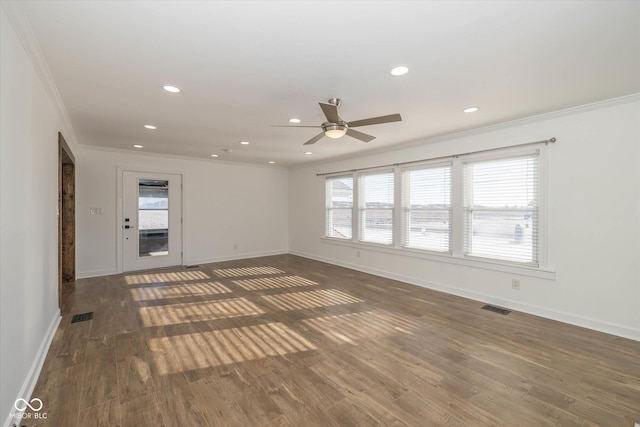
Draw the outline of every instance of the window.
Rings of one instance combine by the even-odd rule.
[[[358,247],[360,242],[378,246],[372,250],[458,264],[522,273],[540,277],[555,277],[555,272],[547,266],[544,185],[546,148],[541,144],[533,148],[511,148],[491,150],[405,164],[400,164],[326,178],[327,198],[326,237],[343,239],[342,245]]]
[[[360,241],[374,243],[389,245],[393,244],[394,182],[394,175],[392,171],[381,173],[364,174],[360,176],[359,184],[360,216],[359,214],[360,232]]]
[[[353,192],[353,176],[342,176],[340,177],[331,177],[326,180],[326,228],[325,232],[326,236],[343,239],[352,239],[352,233]]]
[[[538,266],[538,152],[528,155],[479,161],[464,162],[464,255],[502,260],[534,265]]]
[[[452,217],[451,194],[451,164],[444,165],[424,167],[405,170],[403,174],[403,243],[405,247],[441,252],[451,252],[451,223]]]

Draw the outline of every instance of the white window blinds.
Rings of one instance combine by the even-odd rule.
[[[538,266],[538,220],[539,216],[538,205],[538,151],[527,155],[480,161],[469,161],[464,163],[464,233],[465,255],[502,260]]]
[[[359,185],[360,190],[359,194],[360,214],[360,241],[367,242],[389,245],[393,244],[393,220],[394,198],[394,175],[392,171],[382,173],[364,174],[360,176]]]
[[[422,249],[440,252],[451,252],[451,223],[452,217],[451,194],[451,164],[415,169],[411,169],[403,171],[403,224],[402,231],[404,246],[410,248]]]
[[[342,176],[340,177],[332,177],[326,179],[326,220],[325,233],[327,237],[331,237],[345,239],[352,239],[352,233],[353,192],[353,176]]]

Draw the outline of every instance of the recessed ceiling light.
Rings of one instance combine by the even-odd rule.
[[[270,161],[267,163],[271,164],[275,164],[275,161]]]
[[[314,154],[312,152],[308,151],[303,153],[306,155],[309,155]]]
[[[141,145],[136,144],[132,146],[135,148],[143,148],[143,146]]]
[[[290,121],[288,122],[296,124],[301,122],[301,120],[296,118],[292,118],[288,120]]]
[[[393,76],[402,76],[406,74],[409,70],[408,66],[404,65],[400,65],[391,69],[390,74]]]
[[[248,145],[251,144],[247,141],[240,141],[239,143],[242,145]]]
[[[472,106],[473,107],[468,107],[463,110],[463,112],[468,113],[470,113],[478,111],[479,109],[478,107]]]
[[[166,91],[173,93],[177,93],[181,92],[181,89],[175,86],[169,85],[164,85],[162,88]]]
[[[211,157],[216,158],[220,156],[216,154],[212,154]]]
[[[144,125],[144,128],[152,130],[156,130],[157,128],[156,126],[147,124],[148,125]]]

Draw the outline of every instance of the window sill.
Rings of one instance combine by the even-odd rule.
[[[452,264],[483,269],[527,276],[556,281],[556,270],[551,268],[541,267],[522,266],[509,263],[502,263],[498,261],[483,260],[475,258],[456,256],[449,254],[442,254],[414,249],[406,248],[400,248],[370,243],[356,242],[352,240],[343,240],[324,236],[320,238],[323,243],[368,250],[396,255]]]

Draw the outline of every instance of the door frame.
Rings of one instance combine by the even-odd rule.
[[[182,198],[181,203],[182,213],[181,236],[181,242],[182,252],[181,265],[185,265],[188,258],[187,248],[185,244],[185,238],[188,223],[187,219],[186,198],[187,178],[184,170],[151,168],[147,166],[135,165],[119,165],[117,168],[116,191],[116,269],[118,273],[124,273],[124,263],[123,236],[122,231],[124,226],[123,197],[124,190],[123,185],[124,185],[123,176],[124,171],[146,173],[169,174],[180,175],[182,183]]]
[[[65,263],[63,247],[64,232],[70,225],[73,238],[70,243],[70,254],[73,267],[72,271],[73,281],[75,281],[75,266],[76,262],[75,257],[76,242],[75,233],[75,183],[73,187],[74,194],[73,203],[74,218],[70,223],[65,220],[63,205],[63,164],[71,164],[74,168],[73,178],[75,182],[75,157],[61,132],[58,132],[58,201],[57,210],[58,232],[58,308],[62,308],[63,267]]]

